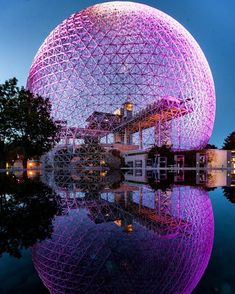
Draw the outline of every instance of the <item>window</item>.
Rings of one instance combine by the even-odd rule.
[[[152,159],[147,159],[146,164],[146,166],[152,166],[153,164]]]
[[[133,161],[128,161],[127,164],[128,167],[133,167]]]
[[[135,167],[142,167],[142,160],[135,160]]]
[[[142,176],[142,170],[136,170],[135,172],[135,176]]]

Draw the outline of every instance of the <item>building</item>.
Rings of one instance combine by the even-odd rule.
[[[208,143],[212,132],[215,114],[215,93],[213,80],[209,66],[205,57],[198,44],[186,29],[175,20],[161,11],[142,4],[121,1],[98,4],[76,13],[69,17],[55,28],[42,45],[35,57],[30,70],[26,87],[32,92],[49,98],[52,105],[52,114],[56,121],[64,122],[61,134],[61,145],[78,147],[82,144],[98,142],[108,149],[112,145],[122,151],[147,149],[151,145],[171,144],[174,150],[193,150],[200,149]]]
[[[125,162],[126,166],[132,168],[138,169],[153,168],[179,168],[177,169],[185,168],[208,169],[230,169],[235,171],[235,151],[231,150],[209,149],[202,149],[204,150],[186,151],[178,151],[173,152],[170,156],[174,163],[172,166],[168,164],[169,157],[163,156],[157,154],[152,159],[148,157],[148,151],[129,151],[124,154]]]

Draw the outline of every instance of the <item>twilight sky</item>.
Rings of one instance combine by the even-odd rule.
[[[137,1],[135,2],[140,2],[157,8],[170,15],[183,25],[195,38],[204,52],[211,68],[215,83],[217,103],[216,108],[216,118],[213,133],[210,142],[220,147],[224,139],[230,132],[235,131],[235,23],[235,0],[145,0]],[[19,85],[25,86],[30,66],[34,56],[42,43],[49,33],[62,21],[73,13],[93,4],[105,2],[107,1],[91,0],[0,0],[0,83],[14,76],[19,80]]]

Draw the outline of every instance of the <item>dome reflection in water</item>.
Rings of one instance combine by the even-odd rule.
[[[214,224],[212,207],[207,191],[199,187],[175,185],[165,191],[159,190],[152,191],[149,186],[123,183],[114,189],[110,189],[101,179],[102,184],[92,188],[98,190],[92,196],[92,192],[85,189],[83,184],[70,184],[60,187],[54,183],[54,187],[61,196],[61,204],[64,210],[64,215],[56,217],[54,221],[54,231],[50,240],[46,240],[36,244],[33,249],[33,261],[42,281],[51,293],[191,293],[201,278],[207,266],[212,251],[214,232]],[[99,183],[97,179],[92,183]],[[80,183],[85,182],[80,178]]]

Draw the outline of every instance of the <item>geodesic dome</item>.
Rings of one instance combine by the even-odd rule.
[[[68,198],[64,199],[64,205],[68,204],[67,215],[57,216],[54,222],[54,229],[51,239],[40,242],[33,247],[33,261],[38,274],[49,291],[54,294],[61,293],[166,293],[170,294],[179,293],[183,294],[191,293],[201,278],[209,261],[213,244],[214,228],[213,213],[210,200],[206,191],[197,187],[179,187],[175,186],[169,195],[162,196],[161,201],[157,203],[153,213],[151,206],[151,201],[157,198],[155,194],[142,194],[144,207],[137,215],[135,207],[139,210],[141,199],[134,193],[128,196],[129,202],[123,206],[116,203],[110,193],[108,201],[105,197],[93,199],[76,199],[71,191],[71,202]],[[132,229],[128,234],[120,225],[120,219],[127,225],[132,223]],[[159,223],[165,231],[172,234],[159,234]],[[164,220],[171,218],[167,225]],[[161,211],[156,211],[159,206]],[[120,202],[120,192],[118,197]]]
[[[98,4],[71,15],[53,30],[43,43],[35,57],[30,70],[27,86],[32,92],[50,98],[52,105],[52,112],[54,119],[65,123],[67,129],[78,128],[74,137],[81,138],[84,130],[91,136],[91,129],[101,138],[109,134],[109,143],[118,133],[120,138],[129,133],[128,140],[120,139],[123,144],[135,144],[145,148],[150,144],[160,145],[165,143],[172,144],[174,149],[195,149],[200,148],[207,144],[211,135],[214,122],[215,110],[215,95],[213,81],[209,66],[203,53],[198,44],[185,28],[172,18],[161,11],[142,4],[121,1]],[[129,118],[121,117],[115,118],[112,114],[120,115],[120,110],[126,102],[133,104],[133,112]],[[141,131],[141,137],[135,134]]]

